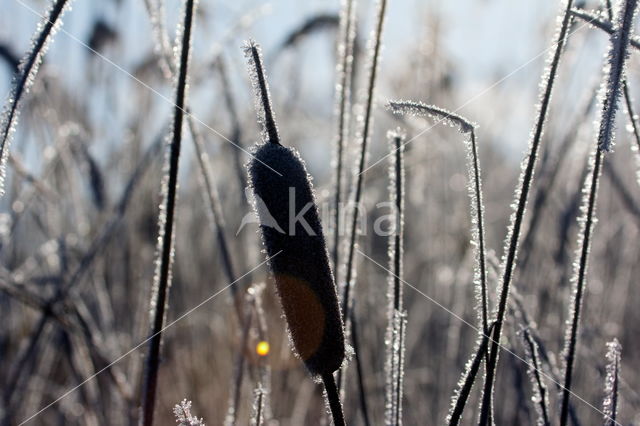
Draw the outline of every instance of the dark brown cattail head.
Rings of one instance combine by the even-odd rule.
[[[327,249],[310,179],[302,160],[297,152],[280,144],[273,113],[271,107],[259,49],[254,43],[249,43],[245,51],[248,58],[256,94],[260,121],[263,126],[263,143],[257,147],[248,166],[251,186],[255,197],[255,206],[260,219],[263,243],[268,254],[278,293],[288,326],[293,347],[297,355],[302,359],[310,373],[315,376],[327,376],[340,368],[345,356],[345,346],[342,322],[333,275],[329,262]]]
[[[343,328],[333,276],[329,263],[325,240],[313,194],[311,183],[303,162],[297,153],[291,149],[277,144],[268,143],[260,146],[249,166],[249,172],[257,209],[260,218],[263,241],[268,255],[272,258],[270,264],[295,350],[312,374],[319,375],[335,372],[342,364],[345,352]],[[272,171],[277,170],[282,176]]]

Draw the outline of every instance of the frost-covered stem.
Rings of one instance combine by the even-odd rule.
[[[620,84],[623,78],[628,53],[629,35],[632,29],[637,6],[639,0],[625,0],[624,5],[621,9],[615,23],[615,31],[611,38],[611,45],[609,55],[609,70],[603,85],[602,112],[597,141],[597,146],[592,174],[585,188],[585,200],[583,200],[583,215],[581,219],[582,232],[579,243],[579,257],[573,279],[574,283],[572,306],[570,312],[571,322],[567,324],[568,328],[565,338],[565,373],[562,397],[560,424],[563,426],[567,425],[569,402],[571,391],[573,367],[575,360],[579,323],[587,268],[591,237],[595,220],[595,211],[598,185],[604,154],[612,146],[615,114],[620,93]]]
[[[171,282],[171,266],[173,258],[173,233],[178,180],[178,171],[187,83],[187,78],[195,4],[195,0],[185,0],[185,6],[184,19],[178,79],[177,84],[172,139],[170,147],[168,175],[163,177],[163,188],[164,198],[159,220],[160,234],[158,240],[159,256],[151,302],[151,319],[152,323],[147,356],[145,362],[145,374],[143,386],[141,426],[152,426],[156,395],[162,333],[168,301],[168,295]]]
[[[332,415],[334,426],[345,426],[345,422],[343,413],[342,409],[342,405],[340,401],[338,389],[333,374],[323,374],[322,379],[324,384],[325,390],[326,395],[330,410]]]
[[[535,396],[534,402],[537,402],[539,415],[538,424],[540,426],[550,426],[550,421],[548,411],[547,390],[540,372],[541,367],[539,357],[538,347],[528,330],[524,328],[523,334],[527,349],[527,353],[529,360],[529,374],[532,380],[533,391]]]
[[[474,193],[471,197],[471,202],[475,202],[475,209],[476,217],[478,238],[477,236],[479,258],[480,278],[481,302],[482,324],[484,333],[488,335],[488,310],[489,308],[487,286],[486,253],[484,223],[484,209],[481,186],[481,180],[479,159],[476,141],[475,129],[473,127],[470,133],[471,145],[471,160],[473,164],[473,189]]]
[[[242,319],[241,323],[243,326],[240,343],[241,347],[237,354],[235,365],[236,365],[231,386],[232,391],[229,400],[229,406],[227,409],[227,414],[225,420],[225,425],[234,426],[236,422],[237,413],[242,393],[242,386],[245,369],[245,351],[248,345],[250,329],[253,321],[253,311],[249,310]]]
[[[254,403],[254,414],[250,422],[251,426],[261,426],[264,422],[263,418],[264,404],[264,390],[259,383],[256,392],[255,390],[256,395]]]
[[[571,14],[576,17],[588,23],[594,27],[604,31],[612,35],[614,31],[613,25],[605,20],[600,18],[597,14],[578,8],[571,9]],[[640,49],[640,39],[636,36],[631,35],[630,38],[630,45],[636,49]]]
[[[242,323],[242,315],[237,298],[237,287],[233,265],[230,254],[229,247],[224,231],[224,221],[216,188],[212,178],[213,176],[201,133],[197,129],[193,117],[188,110],[185,117],[193,141],[201,176],[201,185],[205,201],[209,204],[209,209],[216,233],[220,250],[225,273],[229,282],[235,282],[230,289],[235,302],[238,318]],[[166,78],[171,79],[175,77],[175,66],[172,62],[169,54],[170,47],[164,26],[164,11],[163,2],[156,0],[144,0],[152,24],[158,58]]]
[[[463,376],[458,384],[459,389],[454,396],[452,403],[452,407],[447,418],[448,424],[451,426],[459,424],[462,418],[463,412],[475,381],[482,361],[486,354],[490,337],[493,332],[495,323],[492,323],[486,333],[482,333],[481,339],[475,352],[472,358],[468,363]]]
[[[158,59],[159,65],[165,77],[170,78],[175,71],[175,67],[171,59],[171,46],[167,36],[164,25],[164,20],[165,16],[164,11],[163,1],[159,0],[145,0],[145,5],[151,23],[152,31],[154,38],[154,49]]]
[[[640,129],[637,120],[634,108],[632,102],[630,92],[626,79],[623,83],[622,89],[628,114],[638,151],[640,152]]]
[[[503,325],[508,305],[510,287],[515,267],[520,234],[530,190],[533,180],[537,157],[553,89],[564,46],[565,46],[572,17],[570,10],[574,0],[567,0],[555,48],[550,65],[543,78],[544,82],[542,96],[537,119],[526,160],[526,165],[521,175],[516,195],[517,200],[516,209],[511,218],[510,232],[507,238],[507,244],[506,255],[503,261],[503,272],[496,316],[495,337],[492,342],[486,371],[479,425],[484,426],[488,424],[491,417],[491,404],[497,364]]]
[[[400,129],[389,134],[390,142],[390,146],[394,153],[390,168],[390,182],[391,198],[394,205],[394,221],[395,227],[393,235],[389,241],[390,245],[389,249],[391,274],[390,278],[391,290],[390,288],[391,304],[390,309],[401,312],[403,308],[402,293],[403,261],[404,209],[404,147],[405,135]]]
[[[17,124],[22,97],[27,94],[33,84],[41,63],[49,45],[57,29],[61,24],[61,19],[68,5],[72,1],[66,0],[55,0],[50,7],[48,12],[38,26],[35,34],[32,39],[31,48],[22,60],[19,66],[18,73],[15,77],[13,85],[3,110],[0,122],[0,196],[4,195],[4,184],[9,146]]]
[[[611,49],[608,57],[609,75],[606,84],[603,100],[603,109],[598,138],[598,143],[599,149],[609,153],[613,144],[615,120],[617,109],[617,101],[620,95],[622,85],[624,81],[625,67],[626,61],[628,57],[628,50],[630,35],[633,28],[633,22],[636,10],[637,0],[626,0],[614,27],[614,32],[611,36]]]
[[[627,80],[624,78],[622,85],[622,90],[624,97],[626,108],[629,118],[631,124],[632,130],[637,146],[638,152],[640,152],[640,131],[636,117]],[[609,19],[611,22],[613,19],[613,10],[611,0],[606,0],[605,4]],[[633,36],[630,36],[630,43],[633,44]]]
[[[395,399],[396,403],[395,412],[395,425],[400,426],[402,425],[402,411],[403,389],[404,378],[405,358],[405,349],[406,331],[407,315],[406,311],[399,314],[398,339],[398,345],[399,349],[397,352],[397,368],[395,390]]]
[[[364,185],[364,173],[366,164],[368,145],[371,133],[374,97],[375,87],[382,42],[382,36],[386,12],[387,0],[379,0],[377,11],[377,21],[371,42],[371,52],[365,104],[365,111],[361,121],[362,125],[359,136],[360,140],[360,149],[353,193],[353,209],[350,227],[350,234],[346,267],[346,275],[342,303],[342,312],[345,329],[349,329],[349,323],[352,319],[350,308],[350,291],[353,284],[355,251],[358,233],[359,205]],[[338,371],[338,388],[342,387],[342,376],[343,368]]]
[[[353,263],[355,255],[355,248],[358,234],[357,230],[359,213],[359,206],[364,184],[364,171],[366,163],[368,144],[370,138],[375,87],[382,40],[382,33],[387,1],[385,0],[380,0],[378,8],[378,16],[376,28],[374,34],[374,39],[367,86],[367,95],[365,103],[365,110],[360,138],[360,152],[353,198],[354,202],[354,210],[352,214],[350,230],[350,238],[344,292],[342,303],[342,310],[345,323],[349,321],[350,295],[350,290],[352,286],[353,268]]]
[[[343,5],[340,24],[341,28],[341,39],[338,45],[338,55],[339,59],[337,70],[339,82],[336,88],[338,123],[336,132],[335,155],[336,168],[335,170],[334,223],[333,260],[335,280],[339,283],[340,240],[342,191],[343,181],[344,148],[349,136],[350,87],[353,59],[353,46],[355,35],[356,0],[343,0]]]
[[[259,121],[262,126],[262,137],[264,141],[280,145],[280,139],[271,104],[269,89],[266,79],[260,48],[253,40],[249,40],[244,48],[246,57],[248,58],[251,81],[256,99],[256,106]]]
[[[618,407],[618,394],[620,370],[621,352],[621,346],[617,339],[615,339],[607,344],[608,350],[606,356],[608,363],[606,368],[605,391],[606,395],[603,403],[604,423],[605,426],[613,426],[619,423],[616,422]]]
[[[359,335],[356,321],[351,321],[351,336],[353,347],[355,348],[354,353],[354,358],[356,370],[356,376],[358,389],[360,408],[361,409],[365,426],[369,426],[370,424],[369,414],[364,382],[364,373],[362,367],[362,361],[360,354]]]
[[[403,341],[402,337],[403,321],[402,278],[403,272],[404,182],[404,149],[405,133],[400,129],[388,132],[389,148],[392,153],[389,170],[389,188],[394,210],[394,225],[393,234],[389,238],[389,268],[390,272],[388,280],[388,323],[386,335],[386,385],[385,400],[386,424],[391,425],[399,425],[401,420],[402,388],[401,390]]]
[[[193,140],[202,181],[202,187],[205,200],[209,205],[209,210],[215,229],[218,241],[220,247],[224,270],[228,281],[234,283],[231,287],[232,295],[235,297],[237,293],[236,277],[230,253],[229,246],[224,230],[224,221],[216,187],[212,179],[213,174],[207,153],[206,153],[202,136],[195,126],[194,120],[187,120]],[[237,313],[241,319],[241,310],[237,311]]]
[[[438,122],[443,121],[458,128],[461,133],[468,134],[470,139],[467,144],[467,158],[468,164],[467,168],[469,177],[469,193],[471,205],[472,234],[476,252],[476,263],[475,278],[476,286],[479,290],[478,295],[480,304],[479,319],[484,335],[488,330],[488,302],[486,256],[484,214],[484,210],[481,183],[481,171],[476,140],[475,127],[469,120],[448,110],[431,105],[410,101],[392,101],[387,104],[394,114],[409,114],[419,116],[433,116]]]
[[[585,279],[592,232],[595,219],[595,208],[597,192],[603,157],[603,151],[597,148],[592,173],[588,178],[587,185],[585,189],[587,194],[583,217],[581,218],[582,230],[577,268],[573,291],[571,314],[571,318],[568,324],[565,347],[565,368],[563,385],[560,422],[561,426],[566,426],[568,418],[568,408],[571,391],[573,367],[575,359],[575,351],[577,344],[577,334],[582,305]]]

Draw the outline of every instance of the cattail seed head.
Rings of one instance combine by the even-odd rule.
[[[250,181],[258,204],[263,207],[257,209],[260,217],[262,236],[267,253],[271,257],[270,264],[295,351],[312,375],[330,374],[339,368],[344,360],[345,350],[343,328],[333,276],[329,263],[327,249],[309,176],[302,160],[294,150],[274,143],[266,143],[258,147],[249,166]],[[277,170],[282,177],[272,171]]]
[[[251,40],[244,47],[255,96],[259,122],[262,126],[262,144],[257,147],[248,166],[251,187],[255,196],[255,207],[260,220],[263,242],[268,254],[278,293],[287,323],[294,352],[301,358],[312,375],[325,377],[330,375],[342,365],[345,355],[343,326],[332,272],[329,262],[327,249],[310,179],[302,160],[297,152],[281,145],[270,98],[259,46]]]

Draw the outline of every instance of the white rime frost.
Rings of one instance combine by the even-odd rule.
[[[605,426],[613,426],[616,424],[616,420],[618,409],[618,394],[620,370],[621,354],[622,348],[618,340],[614,338],[613,341],[607,343],[607,349],[606,358],[608,362],[606,369],[605,388],[605,398],[603,403],[604,423]]]
[[[403,328],[406,321],[406,313],[403,314],[402,288],[403,266],[404,193],[404,148],[405,134],[400,128],[387,134],[392,155],[389,168],[389,185],[390,197],[392,202],[394,219],[392,232],[389,236],[389,244],[388,249],[389,261],[388,290],[387,294],[388,300],[388,322],[385,341],[386,353],[385,367],[386,371],[385,406],[385,421],[387,425],[399,425],[402,421],[402,383],[404,372],[403,360],[404,356],[404,332]]]
[[[475,134],[475,125],[464,117],[442,108],[417,102],[400,100],[388,102],[388,107],[393,113],[423,117],[431,117],[436,120],[436,124],[444,123],[459,130],[466,137],[464,142],[467,160],[468,183],[467,188],[470,201],[471,229],[471,242],[474,248],[474,286],[476,290],[476,310],[478,314],[478,320],[481,328],[485,333],[488,328],[488,313],[489,307],[487,290],[486,265],[486,252],[484,232],[484,211],[481,178],[481,171]]]

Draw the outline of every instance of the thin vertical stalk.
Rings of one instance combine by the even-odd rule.
[[[593,162],[592,173],[584,189],[585,195],[582,208],[583,214],[580,219],[581,231],[576,269],[572,278],[574,285],[570,316],[565,337],[565,371],[560,420],[560,426],[567,426],[569,401],[571,393],[573,368],[575,361],[579,324],[584,292],[592,232],[595,224],[595,214],[598,184],[605,152],[608,152],[613,144],[615,120],[628,55],[629,41],[638,4],[638,0],[625,0],[614,25],[614,32],[611,37],[610,48],[608,59],[608,70],[602,85],[602,111],[597,140],[597,148]]]
[[[636,144],[637,151],[636,156],[640,156],[640,129],[637,120],[632,101],[627,79],[625,79],[622,84],[622,90],[625,102],[626,109],[628,114],[629,121],[631,125],[632,131]],[[608,16],[610,21],[613,21],[614,17],[613,14],[613,10],[611,0],[606,0],[605,4]],[[640,183],[640,179],[638,179],[639,184]]]
[[[402,331],[404,324],[403,302],[402,297],[404,205],[404,149],[405,135],[403,131],[399,129],[388,133],[389,149],[392,154],[389,169],[389,183],[390,197],[394,208],[393,233],[389,238],[389,267],[390,273],[388,279],[388,308],[387,316],[388,322],[386,334],[386,373],[385,416],[387,425],[399,425],[401,421],[402,390],[401,385],[403,373],[401,363],[403,350],[402,343]]]
[[[364,186],[364,173],[367,157],[368,146],[371,135],[371,129],[373,121],[373,111],[374,95],[382,42],[382,36],[386,12],[387,0],[379,0],[377,11],[376,24],[371,41],[371,52],[365,104],[365,111],[361,121],[362,128],[359,133],[360,144],[360,150],[355,178],[355,184],[352,189],[353,209],[350,226],[350,234],[346,267],[346,274],[342,302],[342,312],[345,329],[349,331],[349,323],[353,321],[350,304],[351,294],[351,288],[354,284],[354,262],[358,231],[359,206]],[[339,369],[337,382],[339,389],[342,385],[343,369]],[[357,352],[360,348],[354,348]]]
[[[551,426],[548,410],[548,405],[547,390],[540,372],[542,367],[540,363],[539,356],[538,346],[531,335],[528,329],[524,328],[522,332],[524,341],[526,345],[526,350],[529,367],[528,371],[531,379],[534,396],[532,400],[536,405],[539,416],[538,423],[539,426]]]
[[[189,61],[195,4],[195,0],[185,0],[184,18],[180,58],[176,94],[172,139],[168,156],[168,174],[163,177],[163,188],[164,198],[159,219],[159,257],[151,302],[151,313],[152,323],[147,356],[145,362],[145,374],[143,386],[141,426],[152,426],[156,396],[162,336],[168,302],[168,295],[171,282],[171,267],[173,259],[174,221],[177,193],[179,160],[182,138],[183,117],[185,112],[188,65]]]
[[[483,198],[482,195],[481,170],[474,125],[464,117],[442,108],[417,102],[407,101],[391,101],[387,105],[394,114],[409,114],[422,117],[430,116],[436,119],[438,124],[442,121],[458,128],[463,135],[469,135],[469,140],[465,140],[468,177],[469,181],[468,192],[470,199],[470,207],[472,227],[472,238],[475,249],[475,261],[474,280],[478,302],[479,322],[484,335],[488,332],[488,311],[487,270]]]
[[[382,40],[382,34],[387,2],[386,0],[380,0],[379,2],[376,28],[374,32],[373,46],[367,86],[367,95],[365,103],[365,111],[362,123],[362,129],[360,135],[360,155],[359,155],[357,172],[353,198],[354,204],[350,227],[350,235],[344,292],[342,303],[342,310],[345,323],[350,320],[350,292],[352,285],[355,250],[358,232],[357,231],[359,212],[359,203],[361,198],[364,185],[364,171],[366,164],[368,145],[371,135],[372,116],[373,108],[375,86]]]
[[[568,419],[568,407],[572,384],[572,376],[575,359],[575,350],[577,343],[577,336],[579,320],[581,312],[588,257],[595,218],[595,208],[597,191],[603,158],[603,151],[597,148],[593,162],[592,171],[586,183],[587,197],[585,201],[582,229],[582,234],[580,244],[579,259],[573,292],[571,318],[568,322],[568,332],[566,338],[565,372],[562,390],[561,413],[560,422],[561,426],[566,426]]]
[[[447,419],[449,426],[457,426],[461,421],[464,410],[474,384],[482,361],[486,354],[491,334],[493,333],[494,322],[488,328],[487,333],[483,333],[479,341],[477,349],[467,364],[465,371],[458,384],[458,389],[452,401],[452,405]]]
[[[614,338],[611,342],[607,343],[608,350],[606,356],[608,363],[606,368],[605,389],[606,396],[603,403],[604,421],[604,426],[613,426],[618,424],[616,420],[618,411],[618,399],[620,371],[621,353],[622,348],[618,340]]]
[[[324,383],[325,389],[326,394],[330,409],[332,414],[334,426],[345,426],[345,422],[343,413],[342,409],[342,405],[340,401],[338,389],[333,374],[323,374],[322,379]]]
[[[338,58],[337,73],[339,82],[336,87],[336,94],[338,122],[336,133],[335,156],[336,167],[335,171],[334,222],[333,263],[336,282],[339,282],[340,238],[341,222],[344,151],[345,145],[349,138],[350,106],[350,88],[353,58],[353,46],[355,35],[356,0],[343,0],[343,5],[340,23],[341,31],[338,46]]]
[[[517,202],[515,211],[512,215],[510,230],[507,240],[506,254],[503,261],[503,271],[501,282],[499,300],[496,315],[495,337],[492,342],[486,371],[479,425],[484,426],[488,424],[491,417],[491,406],[495,376],[498,361],[499,345],[502,334],[502,328],[507,310],[510,288],[516,264],[516,260],[522,224],[533,179],[539,148],[555,82],[564,46],[565,46],[572,18],[571,11],[573,0],[566,0],[565,4],[564,13],[550,65],[543,79],[544,82],[542,96],[537,119],[529,149],[516,193]]]

